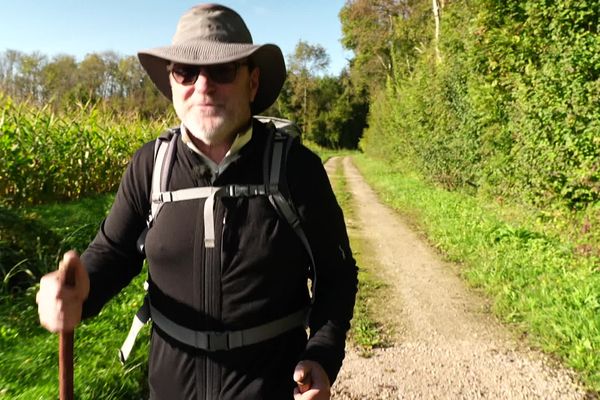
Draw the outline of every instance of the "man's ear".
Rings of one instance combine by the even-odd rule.
[[[250,73],[250,101],[253,102],[256,96],[258,90],[260,77],[260,69],[256,66]]]

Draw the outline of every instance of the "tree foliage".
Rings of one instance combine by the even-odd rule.
[[[313,45],[303,41],[299,41],[293,54],[288,57],[289,72],[288,77],[281,94],[274,108],[269,113],[291,119],[297,122],[304,132],[305,138],[325,147],[336,148],[356,148],[365,126],[368,109],[368,98],[365,94],[364,88],[357,87],[349,77],[348,72],[344,71],[337,77],[325,75],[324,72],[329,63],[329,56],[321,45]]]
[[[170,107],[169,101],[155,88],[135,56],[121,56],[111,51],[87,54],[80,62],[70,55],[60,54],[50,59],[39,53],[26,54],[15,50],[7,50],[0,54],[0,96],[4,96],[17,103],[25,103],[60,113],[78,114],[80,109],[97,106],[106,112],[129,116],[135,114],[143,119],[162,118]],[[284,117],[295,121],[303,128],[306,138],[324,146],[339,147],[356,147],[363,130],[366,118],[367,100],[348,78],[345,72],[338,77],[326,76],[325,71],[329,64],[329,55],[321,45],[299,41],[294,52],[288,59],[288,77],[279,100],[266,114]]]
[[[78,104],[102,104],[109,107],[114,111],[130,114],[134,112],[146,117],[162,115],[169,106],[169,102],[158,91],[146,75],[135,56],[121,56],[111,51],[87,54],[79,63],[72,55],[60,54],[50,59],[46,56],[36,52],[27,54],[14,50],[7,50],[0,54],[0,92],[18,102],[26,102],[44,106],[50,106],[54,111],[65,110],[78,107]]]
[[[389,52],[392,66],[384,91],[378,94],[371,91],[369,127],[361,143],[364,150],[395,162],[403,162],[417,168],[428,177],[450,189],[458,189],[493,197],[500,201],[511,201],[533,205],[539,209],[593,212],[600,199],[600,39],[599,31],[600,5],[593,1],[486,0],[454,0],[445,4],[441,11],[441,29],[438,43],[434,41],[435,24],[431,0],[402,1],[405,11],[392,17],[393,34],[382,37],[381,42],[392,46]],[[359,38],[365,38],[365,27],[342,14],[346,43],[357,53],[353,66],[363,59],[375,59],[372,49],[388,48],[382,45],[358,46]],[[380,79],[380,72],[365,69],[353,69],[364,80]],[[345,10],[360,6],[369,9],[360,0],[346,2]],[[435,55],[438,44],[440,56]]]

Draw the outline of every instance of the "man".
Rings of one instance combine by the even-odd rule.
[[[342,216],[319,158],[295,141],[287,156],[285,177],[316,265],[313,300],[307,289],[309,257],[301,241],[287,222],[276,211],[267,196],[197,198],[164,204],[153,220],[144,240],[149,265],[149,297],[153,326],[148,376],[151,399],[327,399],[344,357],[345,336],[351,319],[357,283],[357,269],[351,253]],[[171,101],[181,121],[168,182],[170,192],[188,188],[263,183],[263,162],[269,135],[273,134],[266,125],[251,117],[267,109],[276,100],[285,79],[285,65],[280,49],[274,45],[255,45],[242,18],[232,10],[217,4],[198,5],[182,15],[171,45],[138,53],[140,61],[155,84]],[[137,150],[123,178],[112,208],[93,242],[79,259],[74,252],[66,253],[62,263],[76,266],[75,288],[64,287],[59,271],[43,276],[37,298],[41,324],[54,333],[72,329],[83,319],[94,315],[141,271],[144,256],[137,251],[136,242],[145,231],[151,203],[155,150],[152,142]],[[311,304],[309,318],[310,338],[299,318]]]

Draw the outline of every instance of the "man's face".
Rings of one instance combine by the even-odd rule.
[[[227,76],[231,77],[231,64],[227,65],[202,67],[174,64],[170,69],[174,72],[169,72],[173,103],[176,113],[190,133],[208,145],[212,146],[232,142],[236,135],[248,122],[251,116],[250,105],[256,95],[259,82],[259,71],[257,67],[250,71],[246,63],[233,66],[235,76],[229,83]],[[191,83],[196,74],[197,78],[195,83]]]

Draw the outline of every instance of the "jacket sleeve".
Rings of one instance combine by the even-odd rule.
[[[319,158],[307,149],[300,147],[297,153],[290,151],[288,177],[291,194],[296,204],[315,259],[317,277],[315,300],[309,319],[310,337],[302,358],[316,361],[321,364],[327,373],[331,383],[333,383],[341,367],[345,352],[346,334],[350,327],[358,284],[358,270],[351,251],[342,211],[336,199],[324,168]]]
[[[84,303],[82,317],[87,318],[98,314],[105,303],[117,294],[141,271],[144,258],[137,250],[136,245],[137,239],[146,226],[146,217],[148,213],[150,203],[149,198],[153,160],[153,143],[148,143],[135,153],[123,176],[111,210],[99,229],[95,238],[81,256],[82,261],[90,276],[90,292],[88,298]]]

